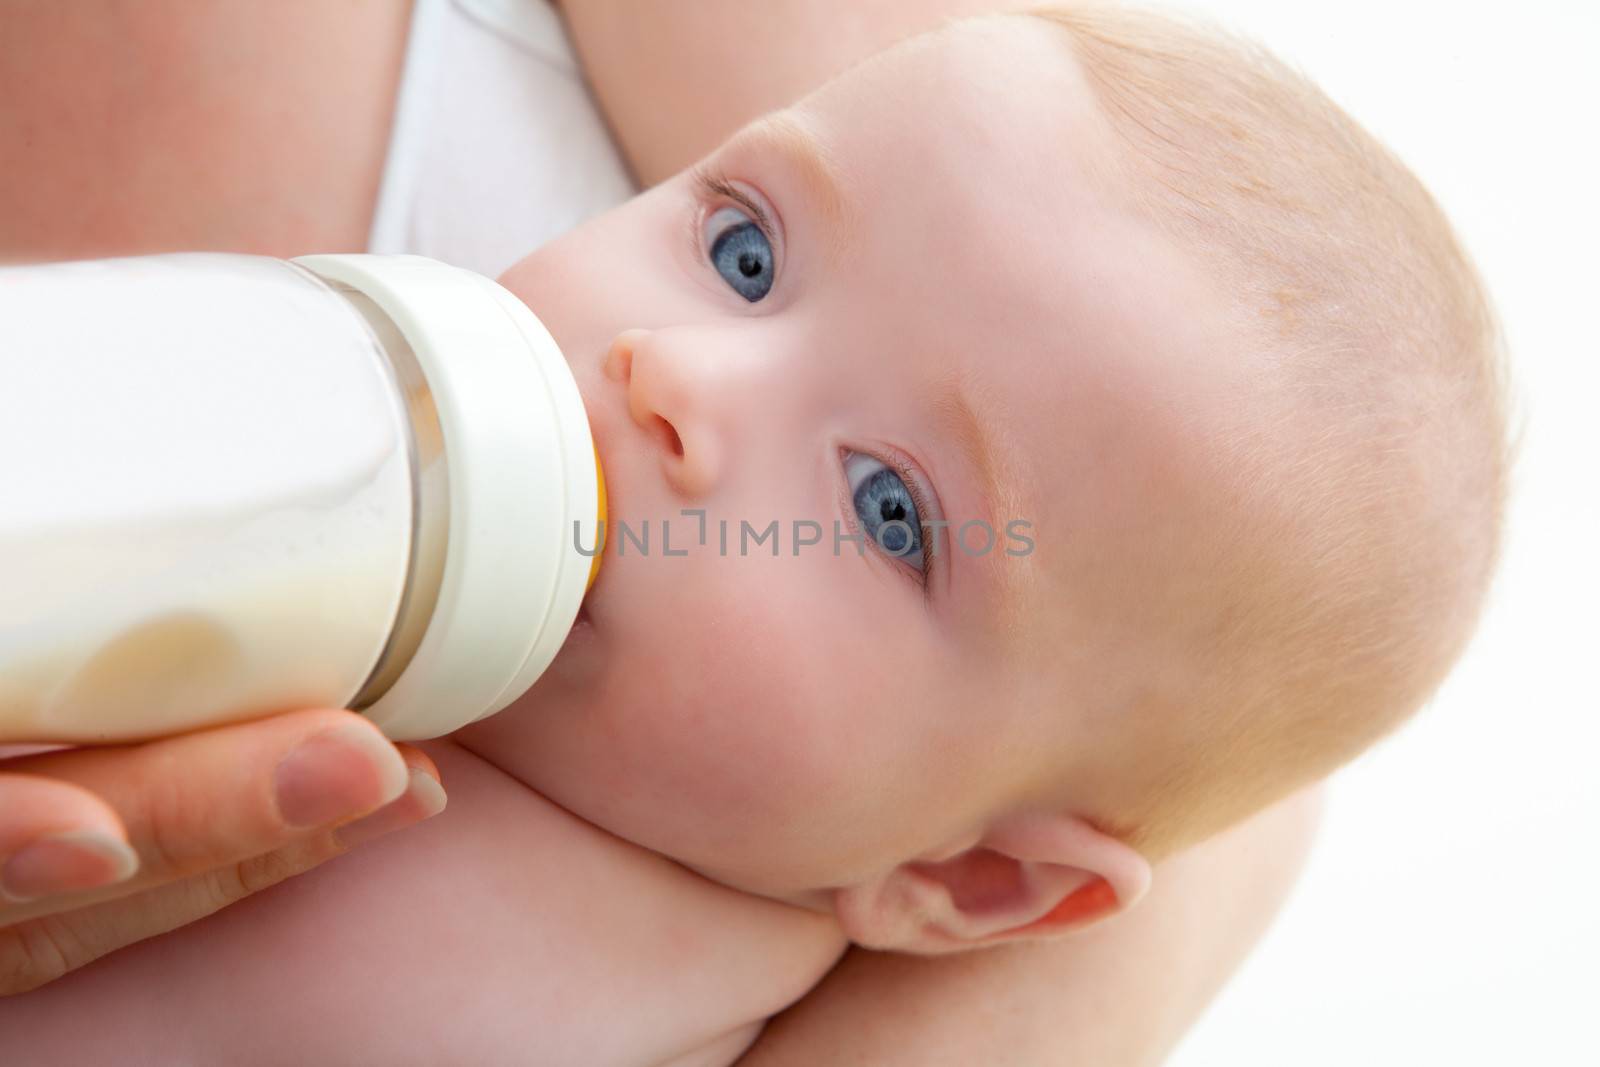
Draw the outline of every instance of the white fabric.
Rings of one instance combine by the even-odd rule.
[[[632,195],[636,190],[585,83],[558,13],[544,0],[415,0],[388,154],[368,245],[371,252],[407,252],[429,256],[494,277],[543,243]]]

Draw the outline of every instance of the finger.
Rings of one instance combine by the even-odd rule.
[[[338,830],[316,831],[270,852],[125,896],[110,898],[115,889],[76,895],[69,910],[29,917],[0,928],[0,997],[33,990],[120,948],[192,923],[252,894],[306,871],[382,833],[418,822],[444,809],[445,798],[432,761],[417,749],[401,746],[408,768],[408,789],[401,797],[375,813]],[[44,908],[45,902],[19,907],[18,912]],[[349,831],[363,827],[365,831],[351,836]]]
[[[409,745],[397,745],[407,769],[407,788],[398,799],[366,816],[332,829],[305,833],[264,856],[279,854],[299,856],[317,863],[387,833],[426,819],[445,809],[447,798],[437,776],[436,764],[423,752]],[[147,900],[154,885],[141,885],[138,881],[0,906],[0,927],[47,915],[71,912],[128,897],[132,915],[135,903]],[[219,867],[263,862],[263,855],[241,859]],[[244,882],[252,892],[272,883],[254,879]],[[210,913],[215,907],[196,907],[193,919]],[[199,876],[227,877],[210,870],[199,872]]]
[[[137,857],[126,841],[121,821],[106,802],[79,785],[30,775],[0,772],[0,901],[12,902],[56,893],[92,888],[127,879],[138,867]]]
[[[117,949],[189,924],[249,895],[318,865],[343,850],[326,830],[272,852],[126,896],[0,926],[0,996],[20,994],[47,984]]]
[[[342,826],[335,831],[335,838],[344,849],[349,849],[437,814],[446,808],[447,797],[440,783],[437,767],[427,753],[408,745],[398,745],[408,769],[408,788],[400,798],[372,814]]]
[[[7,768],[74,783],[100,795],[120,817],[141,868],[125,885],[131,892],[271,852],[317,828],[329,828],[367,814],[399,797],[408,787],[406,760],[371,722],[350,711],[325,709],[289,713],[250,723],[231,725],[132,746],[55,752],[13,761]]]

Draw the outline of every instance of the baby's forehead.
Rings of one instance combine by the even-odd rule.
[[[1083,262],[1086,250],[1113,238],[1105,216],[1120,209],[1118,148],[1062,36],[1034,19],[1002,17],[970,20],[912,41],[858,67],[794,107],[801,124],[814,132],[831,164],[850,229],[857,291],[878,301],[888,288],[921,305],[959,300],[988,323],[1001,318],[1023,325],[1042,322],[1055,305],[1065,274]]]
[[[858,304],[870,304],[898,371],[911,381],[928,378],[930,366],[983,389],[982,417],[994,421],[1018,480],[1018,514],[997,516],[1034,523],[1034,585],[1019,627],[1037,636],[1115,605],[1119,590],[1132,597],[1160,554],[1181,554],[1207,513],[1203,487],[1216,481],[1217,447],[1249,386],[1223,296],[1200,264],[1136,212],[1120,187],[1119,148],[1063,36],[1038,19],[999,17],[962,23],[870,61],[798,106],[837,161],[850,211],[863,229],[841,290]]]
[[[1086,170],[1109,162],[1110,131],[1084,73],[1064,35],[1040,19],[998,16],[963,20],[938,31],[911,38],[836,77],[794,106],[821,129],[851,178],[907,195],[906,177],[922,186],[970,176],[983,177],[997,194],[1014,186],[1031,196],[1069,177],[1073,169]]]
[[[1230,504],[1230,454],[1266,416],[1247,341],[1236,335],[1228,304],[1197,265],[1163,235],[1128,216],[1105,214],[1081,219],[1073,235],[1029,252],[1038,259],[991,272],[970,301],[954,300],[940,321],[943,353],[988,400],[982,417],[994,420],[1018,485],[1015,516],[1031,523],[1032,547],[1025,612],[1013,626],[1049,661],[1064,642],[1098,644],[1118,619],[1128,642],[1153,642],[1164,624],[1202,616],[1213,577],[1227,567],[1228,530],[1251,520]]]

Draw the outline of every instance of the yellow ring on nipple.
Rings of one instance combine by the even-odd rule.
[[[592,559],[585,592],[592,588],[598,573],[605,534],[604,527],[607,507],[605,483],[597,448],[594,452],[595,458],[595,468],[598,492],[598,517],[595,554]]]

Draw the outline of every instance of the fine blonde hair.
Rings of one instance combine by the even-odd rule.
[[[1241,544],[1270,544],[1218,580],[1237,595],[1220,605],[1203,673],[1213,680],[1189,705],[1164,709],[1161,729],[1132,730],[1129,737],[1165,737],[1160,749],[1122,752],[1127,772],[1143,780],[1138,801],[1103,816],[1108,828],[1154,858],[1202,839],[1333,770],[1405,720],[1435,689],[1474,631],[1498,556],[1514,445],[1508,439],[1508,384],[1503,334],[1480,277],[1438,204],[1411,171],[1301,73],[1249,39],[1189,13],[1096,3],[1065,3],[1020,12],[1062,30],[1120,146],[1117,196],[1205,266],[1229,301],[1243,343],[1264,359],[1258,427],[1230,443],[1235,492],[1270,529],[1240,532]]]

